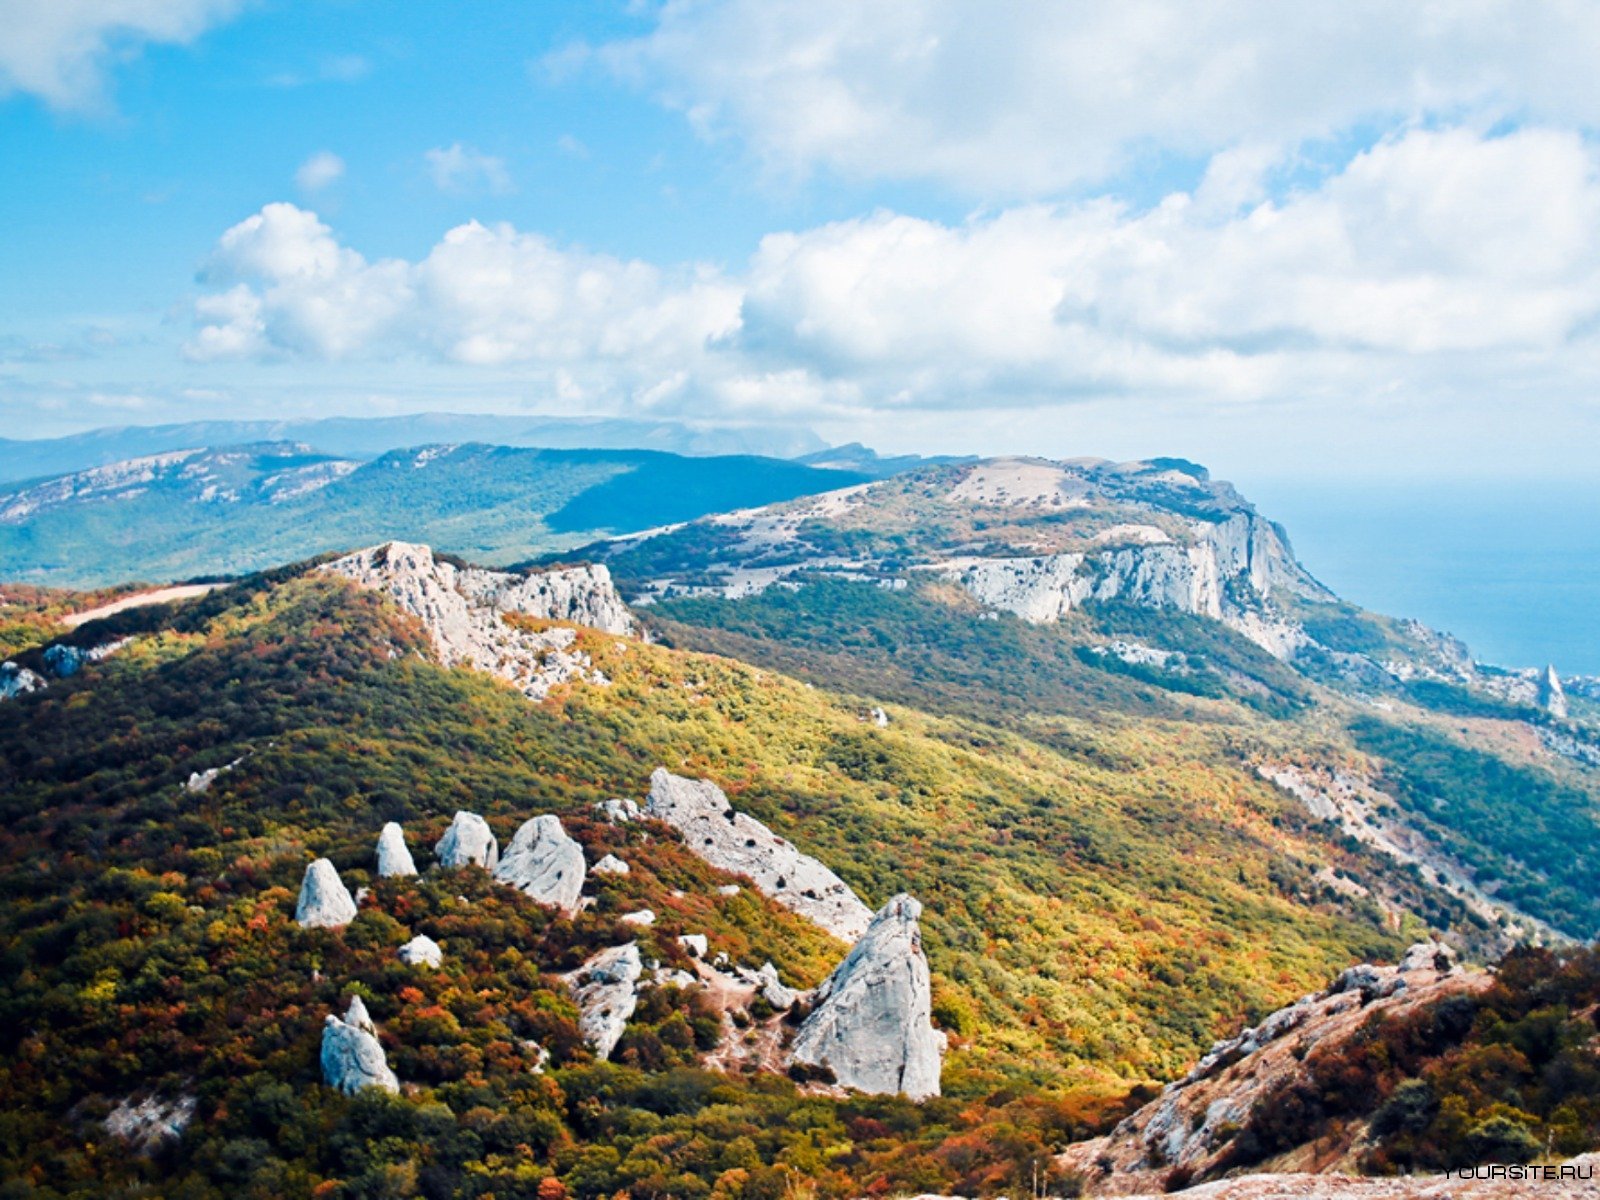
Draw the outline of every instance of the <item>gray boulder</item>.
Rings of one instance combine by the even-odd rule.
[[[612,824],[625,824],[637,820],[642,814],[640,807],[634,800],[613,798],[596,804],[595,808],[605,820]]]
[[[945,1037],[932,1027],[930,972],[921,945],[919,924],[921,904],[908,895],[900,894],[881,909],[854,948],[816,992],[817,1005],[801,1027],[791,1048],[795,1061],[830,1068],[839,1084],[865,1092],[879,1094],[901,1093],[918,1100],[938,1095]]]
[[[435,847],[436,858],[441,866],[453,868],[475,865],[492,871],[499,862],[498,842],[485,820],[479,815],[459,810],[454,817],[452,823]]]
[[[311,862],[305,872],[297,901],[296,920],[303,928],[339,928],[349,924],[357,915],[357,905],[331,862],[323,857]]]
[[[565,977],[579,1008],[579,1031],[598,1059],[607,1059],[624,1032],[627,1022],[637,1007],[639,981],[643,973],[643,964],[636,942],[630,942],[602,952],[589,960],[577,971]]]
[[[437,968],[442,965],[442,949],[437,942],[425,935],[418,934],[398,950],[398,957],[407,965]]]
[[[629,874],[631,869],[627,863],[616,856],[608,853],[592,867],[592,873],[596,875],[612,875],[625,876]]]
[[[377,845],[377,869],[380,877],[414,876],[418,873],[412,856],[406,844],[402,827],[397,822],[388,822],[382,828]]]
[[[352,1095],[365,1088],[374,1087],[390,1092],[399,1092],[399,1082],[388,1066],[375,1026],[359,997],[353,997],[346,1016],[331,1014],[326,1016],[321,1049],[321,1064],[326,1085]]]
[[[1432,940],[1411,945],[1405,952],[1397,967],[1403,973],[1426,970],[1447,973],[1455,969],[1458,960],[1455,951],[1443,943]]]
[[[847,884],[821,862],[802,853],[753,817],[735,811],[720,788],[709,781],[686,779],[659,768],[653,773],[645,813],[679,829],[688,848],[711,864],[730,873],[747,875],[761,892],[848,942],[861,937],[872,920],[872,913]]]
[[[497,879],[522,891],[537,901],[557,908],[570,915],[578,911],[586,870],[582,847],[566,833],[558,817],[546,813],[525,822],[518,830],[493,873]]]
[[[14,662],[0,663],[0,700],[6,700],[42,689],[46,686],[46,681],[36,673]]]

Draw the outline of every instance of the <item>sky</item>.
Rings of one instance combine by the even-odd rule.
[[[1600,5],[1588,0],[1305,0],[1092,0],[1069,4],[822,0],[423,4],[382,0],[0,0],[0,437],[50,436],[113,423],[452,410],[794,424],[889,451],[1189,456],[1237,479],[1597,480],[1600,370]]]

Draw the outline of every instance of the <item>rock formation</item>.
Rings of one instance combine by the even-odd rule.
[[[1457,969],[1457,954],[1449,946],[1435,940],[1415,944],[1408,948],[1399,961],[1398,970],[1403,973],[1427,970],[1442,973],[1448,973]]]
[[[357,905],[331,862],[324,857],[310,863],[304,874],[296,909],[296,920],[303,928],[340,928],[350,923],[357,914]]]
[[[642,815],[642,811],[637,803],[631,799],[621,799],[613,798],[596,804],[595,808],[605,820],[612,824],[626,824],[638,819]]]
[[[872,919],[871,911],[837,875],[753,818],[734,810],[719,787],[706,780],[689,780],[659,768],[652,774],[645,814],[668,823],[680,831],[688,848],[711,864],[730,873],[748,875],[760,891],[842,939],[851,941],[863,935]]]
[[[432,640],[437,657],[445,666],[467,665],[504,678],[533,699],[543,699],[555,685],[574,679],[605,683],[585,653],[575,648],[576,632],[568,627],[535,632],[516,628],[502,618],[509,613],[590,626],[606,632],[625,635],[634,630],[632,617],[618,595],[605,566],[582,567],[521,575],[478,568],[461,568],[436,558],[428,546],[392,542],[346,556],[320,568],[384,594],[421,620]]]
[[[397,822],[388,822],[382,828],[377,845],[377,872],[380,877],[411,876],[418,874],[413,858],[406,844],[402,827]]]
[[[1536,701],[1539,707],[1549,715],[1564,720],[1569,716],[1567,699],[1562,685],[1553,665],[1547,665],[1539,679]]]
[[[705,958],[709,949],[708,938],[702,934],[694,934],[690,935],[680,935],[677,940],[679,945],[696,958]]]
[[[929,971],[920,941],[920,902],[902,893],[881,908],[849,954],[815,993],[816,1006],[801,1027],[791,1048],[795,1061],[830,1068],[839,1084],[865,1092],[881,1094],[902,1093],[915,1100],[938,1095],[945,1037],[931,1025],[931,993]]]
[[[566,833],[558,817],[546,814],[529,820],[520,827],[494,870],[497,879],[522,891],[538,902],[555,907],[570,915],[577,911],[586,874],[583,848]]]
[[[624,1032],[627,1022],[637,1007],[638,985],[644,968],[636,942],[631,942],[602,952],[589,960],[577,971],[566,977],[579,1008],[579,1031],[600,1061],[607,1059]]]
[[[640,909],[623,914],[617,919],[622,923],[638,927],[645,928],[655,925],[656,915],[652,909]]]
[[[493,870],[499,862],[498,843],[487,823],[480,815],[459,810],[455,815],[450,826],[435,846],[436,859],[441,866],[453,868],[474,865]]]
[[[630,874],[631,869],[627,863],[613,854],[608,853],[598,861],[592,869],[592,873],[596,875],[612,875],[625,876]]]
[[[197,1106],[197,1097],[186,1095],[166,1103],[153,1096],[137,1101],[130,1097],[122,1099],[105,1118],[104,1125],[108,1133],[128,1144],[141,1156],[151,1156],[168,1143],[177,1141],[192,1119]]]
[[[325,1084],[348,1094],[353,1094],[365,1088],[374,1087],[391,1092],[399,1092],[399,1082],[388,1066],[375,1026],[359,997],[353,997],[345,1017],[330,1013],[325,1019],[321,1051],[321,1063]]]
[[[16,663],[8,661],[0,665],[0,700],[10,699],[36,691],[46,686],[46,681],[35,672]]]
[[[407,965],[437,968],[442,965],[442,949],[437,942],[425,935],[418,934],[398,950],[398,957]]]

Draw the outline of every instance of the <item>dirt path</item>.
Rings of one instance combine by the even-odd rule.
[[[93,609],[65,616],[60,622],[69,628],[75,628],[87,622],[109,616],[129,609],[176,600],[187,599],[203,595],[222,585],[212,584],[179,585],[131,595]]]

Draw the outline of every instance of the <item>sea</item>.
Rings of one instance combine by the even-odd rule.
[[[1414,618],[1464,639],[1479,661],[1508,666],[1555,666],[1561,675],[1600,675],[1600,483],[1525,482],[1332,484],[1257,480],[1241,486],[1261,512],[1285,525],[1298,558],[1316,577],[1342,597],[1373,611]]]

